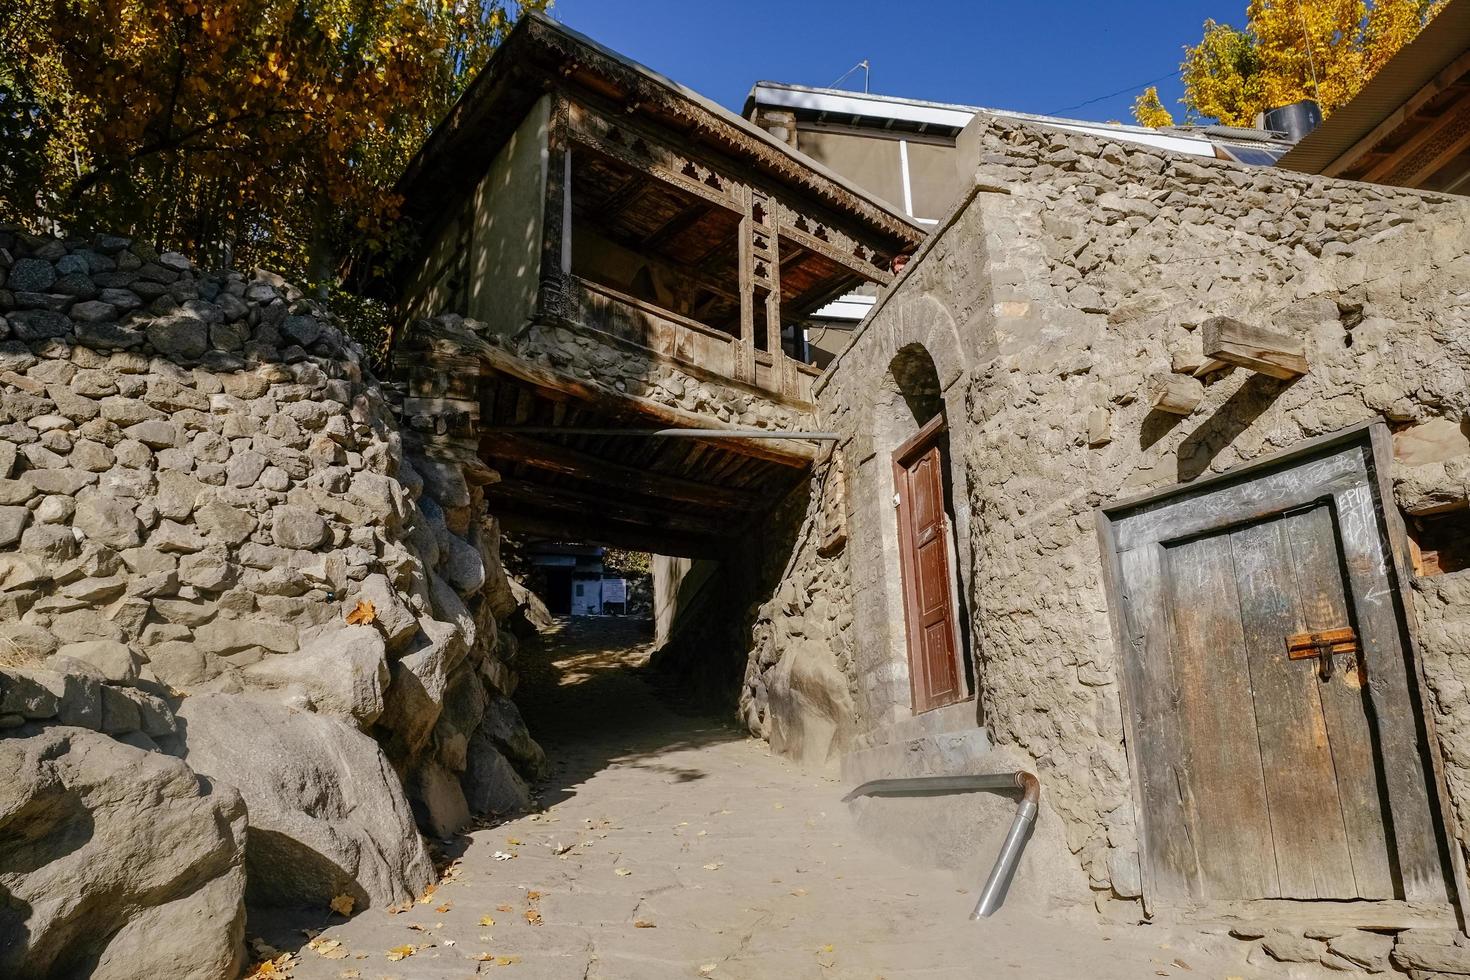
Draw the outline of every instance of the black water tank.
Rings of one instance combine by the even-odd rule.
[[[1319,125],[1322,121],[1322,114],[1317,102],[1309,99],[1265,112],[1264,128],[1270,131],[1283,133],[1293,142],[1299,141]]]

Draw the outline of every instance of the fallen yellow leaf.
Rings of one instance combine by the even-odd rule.
[[[706,976],[712,974],[717,968],[718,964],[714,963],[710,963],[699,966],[699,973]]]
[[[642,929],[652,928],[656,928],[655,923],[642,919],[634,921],[634,927]]]
[[[514,955],[498,956],[495,961],[498,966],[508,966],[521,962],[521,957]]]
[[[539,911],[532,909],[527,909],[524,914],[525,919],[530,925],[537,926],[542,925],[542,917]]]
[[[533,890],[527,892],[527,900],[533,902],[537,901],[542,897],[542,893],[538,891]]]
[[[349,917],[351,914],[355,905],[355,898],[348,894],[340,894],[331,899],[329,906],[331,910],[345,917]]]
[[[325,958],[336,960],[344,959],[350,954],[340,941],[315,938],[308,942],[308,947]]]
[[[446,913],[452,910],[452,902],[446,902],[436,907],[435,911],[438,913]]]
[[[413,955],[416,951],[416,947],[410,944],[403,944],[387,951],[385,955],[389,961],[399,961]]]
[[[713,871],[718,870],[722,866],[720,862],[711,862],[703,865],[704,870]]]
[[[483,927],[494,926],[495,922],[494,918],[488,915],[484,915],[479,921],[479,925]]]
[[[630,876],[632,874],[631,870],[624,868],[615,868],[615,874],[622,877]]]
[[[509,904],[501,904],[496,907],[497,911],[505,912],[509,912],[514,911],[514,907]]]
[[[376,618],[376,610],[374,604],[367,600],[359,600],[354,607],[346,616],[346,624],[351,625],[363,625],[373,623]]]

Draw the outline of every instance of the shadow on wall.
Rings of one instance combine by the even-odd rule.
[[[1218,454],[1232,444],[1236,438],[1248,430],[1298,378],[1283,380],[1253,373],[1215,412],[1203,418],[1198,427],[1182,439],[1177,450],[1179,482],[1189,482],[1206,472]],[[1187,421],[1189,417],[1154,408],[1145,416],[1140,427],[1139,448],[1147,451],[1176,428]],[[1228,377],[1234,371],[1227,371],[1220,378]]]

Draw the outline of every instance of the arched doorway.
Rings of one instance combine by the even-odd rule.
[[[914,713],[919,713],[963,701],[973,690],[964,617],[960,612],[948,422],[938,374],[932,356],[919,344],[903,347],[890,362],[886,388],[889,396],[880,423],[891,453],[905,639]]]

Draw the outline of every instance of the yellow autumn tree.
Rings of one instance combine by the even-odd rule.
[[[263,262],[315,281],[327,277],[329,259],[349,247],[384,250],[399,205],[390,190],[402,166],[511,27],[516,9],[544,9],[549,0],[178,0],[2,0],[0,18],[0,218],[62,233],[114,230],[217,262]]]
[[[1155,128],[1173,126],[1175,122],[1171,113],[1162,105],[1156,86],[1149,86],[1138,96],[1133,105],[1132,112],[1135,119],[1140,125]]]
[[[1185,89],[1182,101],[1190,120],[1215,120],[1226,125],[1251,126],[1258,113],[1306,99],[1315,99],[1326,116],[1352,98],[1387,60],[1414,37],[1448,0],[1302,0],[1249,0],[1244,30],[1207,19],[1200,42],[1187,48],[1180,70]]]

